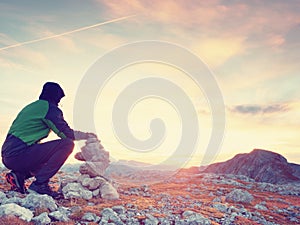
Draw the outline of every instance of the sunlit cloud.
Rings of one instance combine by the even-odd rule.
[[[289,109],[287,104],[274,104],[270,105],[237,105],[230,109],[232,112],[242,114],[253,114],[251,115],[263,114],[280,113],[288,111]]]
[[[223,37],[218,37],[220,38],[207,38],[202,40],[200,39],[198,45],[197,43],[194,47],[196,53],[205,60],[208,65],[213,66],[217,66],[221,65],[228,59],[233,56],[243,53],[244,51],[245,46],[243,45],[244,41],[244,38],[238,38],[240,37],[234,38],[228,37],[221,38]]]
[[[289,129],[293,133],[295,128],[299,129],[300,122],[295,120],[298,116],[300,112],[300,104],[297,102],[281,102],[283,103],[265,104],[249,104],[230,106],[227,107],[228,113],[228,117],[232,125],[235,124],[237,128],[239,127],[254,129],[255,127],[260,130],[260,127],[265,127],[266,130],[267,127],[275,132],[278,132],[278,129]]]

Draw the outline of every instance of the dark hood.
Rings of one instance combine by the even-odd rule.
[[[61,98],[65,96],[63,89],[61,88],[59,84],[52,82],[48,82],[44,84],[42,92],[40,96],[39,97],[40,100],[45,100],[56,105],[60,102]]]

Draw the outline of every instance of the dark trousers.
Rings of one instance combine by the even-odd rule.
[[[35,176],[37,185],[38,184],[48,183],[50,178],[54,176],[58,171],[64,163],[73,150],[74,146],[73,140],[69,139],[60,139],[39,144],[35,144],[28,147],[18,154],[18,155],[10,157],[6,157],[2,159],[4,164],[7,168],[24,175],[26,179],[31,175]]]

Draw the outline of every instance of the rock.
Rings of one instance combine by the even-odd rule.
[[[97,142],[95,143],[101,142],[96,138],[88,138],[85,143],[88,144],[93,143]]]
[[[67,215],[61,211],[56,211],[49,213],[49,217],[54,220],[56,221],[65,222],[69,221],[69,219]]]
[[[119,205],[117,206],[113,206],[112,209],[114,211],[118,214],[124,214],[126,210],[125,207]]]
[[[202,216],[201,214],[191,211],[187,210],[189,211],[186,211],[181,215],[185,218],[189,225],[191,222],[191,224],[195,223],[201,225],[209,225],[211,224],[210,220]]]
[[[119,195],[115,188],[109,183],[107,182],[100,187],[101,198],[109,200],[115,200],[119,199]]]
[[[98,223],[100,221],[100,217],[93,213],[88,212],[84,214],[81,220],[91,222]]]
[[[2,216],[6,216],[10,215],[15,216],[21,219],[29,222],[33,218],[33,214],[30,210],[20,206],[14,203],[9,203],[0,206],[0,217]]]
[[[77,152],[74,156],[74,158],[80,161],[85,161],[85,159],[82,154],[82,152]]]
[[[60,187],[61,189],[69,183],[72,183],[77,181],[78,177],[78,176],[71,174],[73,175],[67,174],[65,175],[61,178]]]
[[[83,180],[87,178],[89,178],[91,177],[87,174],[82,174],[78,177],[77,182],[78,182],[82,184]]]
[[[232,213],[232,214],[226,217],[222,223],[222,225],[230,225],[235,224],[234,221],[235,221],[235,217],[238,215],[236,213]]]
[[[91,199],[93,195],[91,191],[84,189],[80,183],[68,183],[62,190],[62,192],[64,196],[66,199],[77,198],[82,198],[88,200],[90,200]]]
[[[228,207],[226,205],[215,203],[214,205],[213,203],[213,208],[214,208],[221,212],[226,213],[228,211]]]
[[[2,202],[6,200],[7,200],[6,194],[1,191],[0,192],[0,204],[4,203]]]
[[[250,218],[251,220],[252,216],[252,213],[248,211],[246,210],[248,209],[242,208],[238,211],[238,215],[246,218]]]
[[[61,206],[56,210],[60,212],[61,212],[61,213],[66,215],[68,218],[71,214],[72,213],[70,208]]]
[[[46,225],[51,223],[51,219],[49,218],[48,213],[44,212],[45,213],[42,213],[39,215],[35,217],[33,217],[31,221],[36,225]]]
[[[22,203],[22,206],[28,208],[32,210],[34,210],[37,208],[45,209],[49,209],[50,212],[57,210],[57,206],[55,200],[51,197],[45,194],[45,195],[36,194],[30,193],[32,194],[28,194],[24,199]]]
[[[147,225],[157,225],[159,223],[158,219],[154,217],[154,216],[150,214],[146,214],[146,218],[147,217],[144,221],[144,224]]]
[[[92,191],[98,188],[99,186],[100,188],[101,181],[98,180],[100,179],[86,178],[84,179],[83,179],[81,183],[83,187],[85,187]]]
[[[249,204],[253,199],[253,196],[247,191],[240,189],[234,189],[234,190],[230,192],[230,193],[226,195],[225,201],[230,202],[245,203]]]
[[[146,184],[144,184],[141,186],[141,190],[144,192],[149,192],[150,191],[150,187]]]
[[[101,213],[101,220],[100,222],[108,221],[119,224],[124,224],[118,216],[116,212],[115,212],[110,208],[104,208]]]
[[[292,217],[288,219],[292,222],[299,223],[299,221],[296,217]]]
[[[92,192],[93,197],[96,197],[100,195],[100,189],[97,189],[93,191]]]
[[[219,197],[217,197],[213,199],[212,202],[222,202],[222,199]]]
[[[108,162],[85,162],[84,164],[80,166],[80,168],[79,172],[82,174],[87,174],[91,177],[102,176],[104,176],[106,168],[109,166]]]
[[[109,164],[109,154],[99,142],[97,143],[89,143],[82,147],[81,150],[81,156],[79,153],[79,158],[83,158],[86,161],[96,162],[103,161],[108,161]]]
[[[257,204],[253,207],[256,209],[263,210],[268,210],[268,209],[265,205],[261,204]]]
[[[23,205],[22,204],[24,200],[22,198],[18,197],[13,197],[4,199],[3,200],[1,204],[5,204],[14,203],[19,205]]]

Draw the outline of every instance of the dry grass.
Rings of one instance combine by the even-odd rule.
[[[15,225],[33,225],[33,223],[30,223],[25,221],[13,216],[8,216],[4,217],[1,217],[0,220],[0,225],[10,225],[8,224]]]

